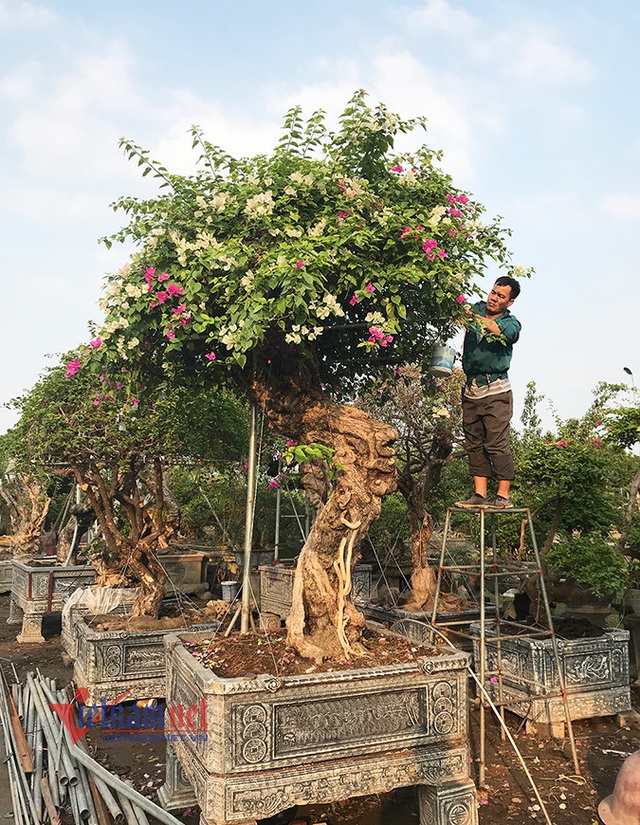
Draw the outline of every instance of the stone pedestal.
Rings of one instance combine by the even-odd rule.
[[[165,810],[175,810],[197,805],[197,801],[191,784],[184,772],[180,763],[176,757],[173,748],[169,743],[166,749],[166,763],[165,782],[157,791],[159,803]]]
[[[260,675],[248,678],[219,678],[189,653],[190,642],[207,640],[206,633],[167,635],[167,703],[188,708],[206,706],[206,731],[169,734],[168,741],[190,782],[206,825],[233,825],[256,822],[293,806],[323,803],[388,791],[413,784],[429,786],[424,789],[424,823],[457,822],[474,825],[469,766],[467,718],[467,654],[454,652],[425,657],[411,664],[283,677]]]
[[[478,810],[475,784],[470,780],[465,783],[458,782],[445,784],[438,786],[419,785],[420,825],[478,825]]]

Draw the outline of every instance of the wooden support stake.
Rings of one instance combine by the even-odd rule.
[[[47,813],[49,817],[50,825],[61,825],[61,822],[59,814],[56,809],[53,800],[47,777],[43,776],[40,781],[41,793],[42,791],[42,797]]]

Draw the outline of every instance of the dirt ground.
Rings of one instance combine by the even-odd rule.
[[[575,722],[573,726],[581,776],[574,776],[570,750],[567,740],[545,739],[523,733],[518,717],[508,715],[507,722],[554,825],[591,825],[598,822],[597,803],[612,791],[617,774],[626,756],[640,749],[640,730],[633,724],[621,727],[614,716]],[[479,825],[514,824],[546,821],[510,743],[501,741],[498,726],[491,721],[488,725],[486,774],[488,789],[479,793]],[[262,821],[259,825],[291,825],[295,822],[324,823],[331,825],[419,825],[417,792],[409,787],[389,794],[354,799],[339,803],[288,810],[271,819]],[[13,681],[12,666],[21,682],[28,671],[37,669],[65,686],[72,679],[72,668],[64,664],[61,657],[59,619],[50,616],[45,622],[44,633],[47,640],[45,645],[19,645],[14,641],[20,627],[7,624],[9,595],[0,597],[0,662],[9,680]],[[93,755],[103,764],[122,777],[131,780],[136,788],[152,798],[164,780],[165,757],[163,744],[153,742],[120,743],[104,741],[96,737],[89,742]],[[471,707],[471,744],[475,775],[477,781],[478,710]],[[197,825],[198,808],[175,813],[186,825]],[[636,711],[640,706],[640,688],[632,685],[632,702]]]

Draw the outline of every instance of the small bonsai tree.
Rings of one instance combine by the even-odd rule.
[[[196,127],[191,135],[201,163],[192,176],[173,175],[132,142],[121,142],[128,156],[160,181],[161,193],[149,201],[123,197],[114,206],[128,215],[128,225],[105,241],[133,241],[138,247],[129,264],[110,278],[102,305],[107,316],[91,354],[109,368],[128,369],[148,384],[177,379],[206,385],[222,369],[262,407],[276,432],[308,447],[318,443],[329,450],[335,476],[331,494],[315,520],[297,565],[287,641],[303,656],[318,660],[356,654],[364,620],[349,599],[351,568],[368,527],[379,514],[382,496],[395,489],[394,429],[344,401],[391,362],[402,363],[425,356],[436,339],[449,337],[462,313],[457,298],[469,290],[489,257],[507,266],[506,233],[497,222],[482,223],[483,208],[474,198],[460,191],[436,165],[439,154],[422,145],[412,153],[394,153],[395,136],[425,125],[423,119],[404,121],[382,105],[371,109],[359,91],[344,110],[337,132],[328,131],[321,111],[304,121],[298,107],[287,113],[281,141],[271,155],[237,159],[208,142]]]

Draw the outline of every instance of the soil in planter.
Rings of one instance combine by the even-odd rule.
[[[286,631],[282,630],[266,633],[262,632],[246,634],[234,633],[225,638],[221,635],[198,641],[182,640],[185,647],[206,667],[221,677],[248,677],[259,674],[287,676],[373,667],[384,665],[412,663],[426,656],[446,655],[446,649],[421,646],[400,637],[383,635],[366,627],[361,640],[364,651],[361,655],[354,655],[344,662],[326,660],[320,666],[307,659],[303,659],[286,646]]]
[[[133,631],[150,631],[187,628],[196,625],[206,624],[217,618],[221,618],[213,607],[209,609],[210,601],[204,609],[191,607],[181,609],[174,605],[167,606],[163,605],[160,616],[156,618],[142,616],[136,617],[106,614],[97,615],[92,617],[89,623],[92,629],[99,632],[120,630]],[[224,613],[228,612],[228,604],[224,602]]]

